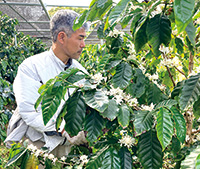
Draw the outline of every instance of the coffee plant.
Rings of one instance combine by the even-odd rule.
[[[56,111],[68,89],[73,87],[74,91],[65,103],[57,119],[56,128],[58,129],[63,119],[66,121],[65,130],[72,136],[77,135],[79,131],[84,130],[88,144],[74,147],[69,155],[58,159],[51,154],[47,154],[30,146],[21,147],[17,144],[13,146],[8,166],[16,161],[26,157],[26,161],[21,166],[36,167],[39,163],[52,168],[61,168],[116,169],[121,168],[125,169],[140,168],[150,169],[167,168],[200,168],[199,125],[200,109],[200,45],[199,41],[200,31],[200,2],[193,0],[164,0],[150,1],[122,0],[115,4],[112,0],[92,0],[89,9],[84,11],[74,24],[74,30],[80,28],[83,23],[89,21],[98,25],[98,36],[106,42],[101,46],[90,46],[83,52],[80,62],[88,70],[88,74],[74,68],[70,68],[51,79],[39,89],[40,96],[35,105],[36,109],[41,104],[44,122],[46,125]],[[129,34],[115,28],[119,23],[123,29],[131,24]]]

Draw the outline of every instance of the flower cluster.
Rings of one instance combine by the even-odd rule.
[[[123,135],[121,140],[120,138],[119,141],[119,142],[121,146],[124,145],[128,147],[129,148],[131,148],[136,142],[136,140],[127,134],[125,135]]]
[[[142,110],[152,111],[154,108],[154,104],[152,103],[151,102],[150,106],[145,105],[141,105]]]
[[[35,155],[36,157],[40,156],[44,158],[44,159],[48,158],[48,159],[52,160],[53,163],[56,164],[54,163],[58,160],[53,154],[49,154],[44,151],[39,149],[35,146],[31,144],[29,145],[28,145],[27,149],[31,151],[31,153]]]
[[[114,97],[112,98],[115,99],[118,104],[121,105],[121,104],[123,101],[123,100],[127,102],[130,106],[135,106],[139,103],[138,102],[136,98],[131,98],[130,94],[127,94],[122,91],[124,90],[122,90],[118,87],[119,88],[114,88],[111,84],[111,88],[110,91],[107,91],[106,94]]]
[[[136,53],[134,44],[130,41],[129,41],[127,45],[128,49],[129,49],[128,54],[129,52],[129,57],[126,59],[131,60],[136,60],[137,58],[136,57]]]
[[[122,31],[120,31],[116,29],[114,29],[114,30],[109,32],[108,36],[116,38],[119,36],[117,35],[123,36],[126,34]]]
[[[151,75],[148,73],[146,73],[145,76],[149,78],[150,82],[151,81],[157,80],[159,76],[157,75],[159,74],[155,74]]]
[[[98,73],[96,74],[91,77],[95,82],[95,83],[99,84],[102,80],[105,80],[106,82],[106,77],[103,77],[101,73]]]
[[[174,66],[179,67],[177,68],[182,69],[182,67],[181,65],[180,67],[181,63],[178,57],[176,55],[174,58],[170,59],[165,59],[165,58],[161,61],[160,65],[163,66],[173,67]]]

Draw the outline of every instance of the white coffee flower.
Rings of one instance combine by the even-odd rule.
[[[128,56],[127,60],[137,60],[137,58],[135,54],[132,54]]]
[[[50,155],[46,153],[43,155],[44,159],[48,157]]]
[[[119,142],[122,147],[123,144],[129,148],[131,148],[135,143],[135,139],[129,136],[130,135],[126,135],[121,138],[123,139],[119,139]]]
[[[29,150],[34,152],[37,151],[37,147],[32,144],[31,144],[29,145],[28,145],[27,149],[29,149]]]
[[[96,82],[100,82],[102,79],[102,74],[100,73],[98,73],[94,75],[93,74],[92,79],[95,80]]]
[[[196,21],[196,24],[200,24],[200,19],[199,17]]]
[[[192,71],[188,76],[188,77],[193,76],[197,74],[195,71]]]
[[[62,156],[61,159],[61,161],[65,161],[67,158],[64,156]]]
[[[134,107],[132,106],[137,106],[138,102],[137,98],[132,98],[134,99],[130,99],[128,102],[129,106]]]
[[[34,153],[36,157],[37,157],[43,153],[43,151],[39,149],[37,149],[35,153]]]
[[[148,73],[146,73],[145,76],[149,78],[150,81],[157,80],[159,76],[157,75],[159,74],[155,74],[151,75]]]
[[[48,157],[51,161],[52,160],[55,158],[53,154],[49,154]]]
[[[121,36],[125,35],[125,33],[117,30],[117,29],[114,28],[114,30],[109,32],[108,36],[116,38],[117,38],[119,34]]]
[[[87,155],[82,155],[81,157],[80,155],[80,160],[84,163],[88,163]]]
[[[198,73],[200,73],[200,66],[199,66],[195,68],[195,71]]]
[[[55,163],[58,159],[57,158],[53,158],[52,160],[54,164],[55,164]]]
[[[154,104],[152,103],[151,102],[150,106],[145,105],[141,105],[142,110],[152,111],[154,108]]]
[[[146,68],[144,66],[140,65],[139,64],[139,69],[143,71],[142,72],[144,75],[146,71]]]
[[[170,53],[170,48],[169,47],[161,46],[160,45],[159,50],[166,55]]]
[[[174,67],[175,66],[178,67],[180,63],[180,61],[178,57],[176,56],[172,59],[172,63]]]
[[[196,138],[199,142],[200,140],[200,134],[199,132],[196,136]]]

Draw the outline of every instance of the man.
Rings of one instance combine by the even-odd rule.
[[[14,82],[13,87],[17,103],[17,107],[9,123],[7,137],[5,141],[7,146],[10,147],[13,141],[16,142],[27,139],[39,148],[43,146],[48,147],[50,152],[59,157],[66,155],[70,152],[71,146],[86,143],[84,132],[80,132],[77,136],[71,138],[63,129],[65,127],[61,124],[62,136],[51,133],[56,133],[55,122],[64,102],[63,100],[55,114],[47,124],[45,127],[42,116],[41,104],[36,112],[34,105],[39,96],[38,90],[42,84],[46,83],[49,79],[53,78],[68,67],[75,67],[80,69],[85,72],[87,71],[75,60],[79,58],[82,50],[85,46],[84,39],[86,36],[86,31],[88,26],[87,22],[79,29],[74,32],[72,28],[75,18],[79,15],[75,12],[70,10],[62,10],[55,13],[50,22],[50,28],[52,39],[52,46],[50,50],[33,56],[28,58],[19,66],[17,75]],[[73,89],[70,89],[68,93],[72,93]]]

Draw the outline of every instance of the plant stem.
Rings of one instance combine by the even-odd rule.
[[[192,52],[190,52],[189,63],[189,74],[192,73],[194,62],[193,63],[194,55],[193,57]]]
[[[175,86],[176,85],[170,70],[168,66],[166,66],[169,76],[172,81],[174,88]]]

